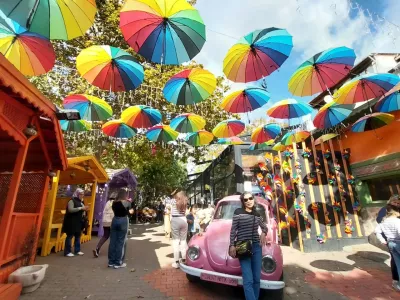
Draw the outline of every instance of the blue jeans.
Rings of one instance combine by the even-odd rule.
[[[111,230],[109,247],[108,254],[109,265],[121,265],[125,257],[126,247],[126,242],[128,230],[128,217],[114,217],[111,224]]]
[[[388,241],[388,247],[391,254],[395,263],[397,269],[397,273],[400,274],[400,242],[398,241]],[[400,283],[398,283],[398,287],[400,288]]]
[[[80,253],[80,247],[81,243],[80,242],[81,232],[78,232],[72,235],[67,235],[65,242],[64,255],[71,253],[71,249],[72,239],[73,238],[75,237],[74,242],[74,252],[76,255],[79,251]]]
[[[244,291],[246,300],[258,300],[260,292],[261,267],[262,261],[262,250],[260,244],[258,242],[253,243],[252,248],[253,255],[250,257],[242,258],[239,260],[240,262],[242,272],[243,284]]]

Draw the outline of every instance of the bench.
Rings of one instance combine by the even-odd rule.
[[[9,300],[18,300],[20,296],[22,288],[22,285],[19,283],[14,283],[12,284],[0,284],[0,299]]]

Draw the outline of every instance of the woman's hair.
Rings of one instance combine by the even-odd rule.
[[[387,203],[386,210],[386,218],[389,217],[395,216],[399,216],[400,212],[400,203],[395,203],[400,200],[396,200],[396,202],[392,202],[388,204]]]
[[[174,196],[174,197],[176,201],[176,206],[178,210],[179,211],[181,212],[186,211],[187,205],[187,201],[188,199],[184,191],[178,191]]]
[[[79,194],[83,194],[82,193],[84,194],[84,190],[80,188],[77,188],[74,193],[73,196],[73,198],[79,198]]]
[[[121,188],[118,192],[117,198],[116,199],[120,201],[122,200],[126,200],[128,196],[128,192],[126,190],[122,189]]]
[[[240,200],[242,204],[242,208],[243,208],[247,207],[245,205],[244,199],[245,195],[252,195],[250,196],[254,197],[252,193],[250,192],[245,192],[240,195]],[[252,209],[253,209],[254,212],[255,207],[255,203]]]

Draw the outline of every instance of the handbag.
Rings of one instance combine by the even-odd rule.
[[[251,240],[241,241],[239,241],[235,242],[236,255],[239,259],[241,258],[248,257],[252,256],[253,252],[252,251],[252,239]],[[255,217],[254,215],[253,222],[252,235],[251,237],[253,238],[254,233],[254,229]],[[239,229],[240,227],[240,217],[239,219]]]

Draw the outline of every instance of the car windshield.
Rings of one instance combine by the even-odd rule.
[[[233,217],[234,212],[236,209],[241,207],[241,202],[237,201],[232,201],[230,202],[222,202],[218,207],[215,213],[214,218],[215,219],[231,220]],[[257,204],[256,205],[256,211],[260,214],[262,218],[266,221],[265,207],[263,205]]]

